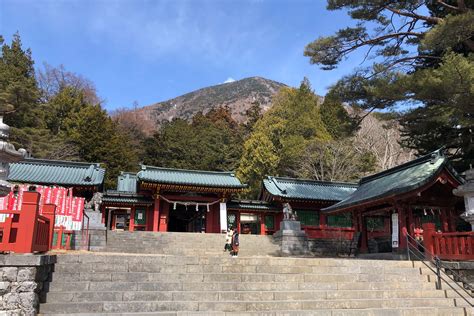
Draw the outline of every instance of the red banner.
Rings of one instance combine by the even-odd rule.
[[[81,230],[82,226],[85,198],[75,197],[72,194],[72,188],[69,189],[61,187],[35,186],[37,192],[41,193],[39,208],[39,213],[42,214],[44,204],[54,204],[57,206],[56,211],[55,227],[63,226],[68,230]],[[15,191],[16,192],[11,191],[6,197],[0,198],[0,210],[22,210],[23,192],[27,191],[31,185],[17,185]],[[5,214],[0,215],[0,222],[4,222],[7,215]]]

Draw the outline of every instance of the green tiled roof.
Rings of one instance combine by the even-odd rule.
[[[440,151],[436,151],[430,154],[409,162],[374,175],[363,178],[360,180],[358,189],[348,197],[338,203],[324,209],[322,211],[331,212],[338,211],[346,209],[352,206],[359,205],[371,201],[386,197],[409,192],[417,189],[433,180],[439,173],[445,167],[460,183],[464,182],[450,166],[446,157],[444,157]]]
[[[38,184],[47,184],[63,186],[98,186],[102,185],[104,179],[105,169],[101,168],[99,164],[95,163],[74,162],[66,161],[50,160],[28,158],[17,163],[10,164],[10,173],[8,179],[11,182]]]
[[[147,197],[130,192],[128,193],[110,190],[109,189],[102,198],[102,202],[106,204],[129,204],[134,205],[138,204],[145,205],[143,204],[149,205],[154,203],[153,198]]]
[[[334,182],[330,182],[311,180],[304,180],[292,178],[287,178],[269,176],[263,180],[263,186],[271,195],[289,199],[315,200],[334,201],[340,201],[344,199],[356,190],[358,184],[352,183]]]
[[[267,202],[258,200],[232,200],[228,202],[227,203],[227,208],[230,209],[250,210],[259,211],[269,211],[278,212],[279,210],[276,206]]]
[[[164,168],[142,165],[142,170],[137,175],[139,180],[145,182],[149,182],[162,184],[183,185],[193,186],[212,187],[237,188],[242,188],[247,187],[240,182],[240,180],[231,172],[222,172],[204,171]]]
[[[120,172],[122,173],[118,176],[117,187],[117,191],[126,192],[137,192],[137,176],[135,173],[125,172]]]

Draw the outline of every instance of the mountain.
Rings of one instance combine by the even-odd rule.
[[[251,77],[232,82],[221,84],[200,89],[166,101],[160,102],[137,109],[130,110],[134,115],[138,116],[143,123],[141,125],[146,133],[148,134],[157,128],[162,122],[171,120],[174,118],[191,119],[197,112],[201,111],[205,113],[211,109],[224,106],[228,106],[231,110],[233,116],[237,121],[242,122],[246,120],[245,113],[247,109],[251,106],[252,102],[259,101],[262,111],[266,111],[271,105],[272,98],[285,84],[260,77]]]

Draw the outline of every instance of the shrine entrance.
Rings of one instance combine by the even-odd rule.
[[[171,203],[169,210],[168,232],[205,232],[206,226],[205,228],[206,220],[207,208],[202,205],[198,206],[196,210],[196,205],[189,205],[189,206],[178,204],[174,207]]]

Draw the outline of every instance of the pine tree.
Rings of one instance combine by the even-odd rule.
[[[42,112],[38,101],[39,93],[35,77],[34,64],[31,55],[31,51],[23,49],[20,37],[17,32],[13,37],[12,41],[10,45],[4,43],[3,38],[0,37],[0,45],[2,45],[2,49],[0,57],[0,109],[7,110],[15,110],[5,118],[5,122],[11,126],[19,128],[28,127],[43,127]]]

